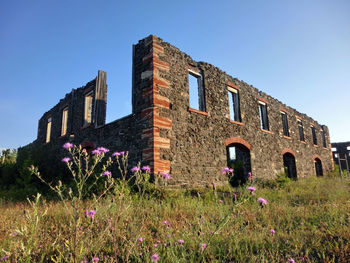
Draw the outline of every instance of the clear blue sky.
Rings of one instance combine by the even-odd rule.
[[[205,61],[220,68],[232,76],[245,81],[272,96],[310,116],[322,124],[328,125],[332,142],[350,140],[349,104],[350,100],[350,0],[263,0],[208,1],[154,1],[52,0],[27,0],[2,1],[0,12],[0,148],[13,148],[25,145],[36,139],[38,121],[42,114],[51,108],[73,88],[80,87],[95,77],[99,68],[107,72],[108,93],[107,118],[109,122],[131,113],[131,74],[132,44],[151,34],[155,34],[188,54],[197,61]]]

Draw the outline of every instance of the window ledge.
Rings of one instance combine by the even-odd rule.
[[[329,148],[323,147],[324,150],[329,150]]]
[[[306,144],[306,142],[304,141],[300,141],[300,143]]]
[[[204,112],[199,110],[194,109],[189,107],[188,110],[190,112],[194,112],[205,116],[209,116],[208,112]]]
[[[267,130],[261,129],[259,130],[265,133],[272,134],[274,133],[272,132]]]
[[[316,145],[312,145],[317,148],[320,146]]]
[[[240,126],[244,126],[244,123],[236,121],[230,119],[230,121],[231,123],[236,124]]]
[[[293,139],[289,136],[283,135],[283,138],[291,140]]]

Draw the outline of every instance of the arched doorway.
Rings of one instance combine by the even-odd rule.
[[[319,176],[323,176],[322,160],[321,162],[320,158],[316,157],[314,159],[315,167],[316,175]]]
[[[230,182],[233,186],[237,186],[246,183],[248,179],[248,173],[251,172],[251,163],[250,150],[251,146],[246,142],[242,139],[238,138],[231,138],[226,141],[227,163],[228,167],[234,168],[234,176],[232,182]]]
[[[294,152],[288,151],[283,154],[283,162],[285,170],[289,178],[296,179],[297,177],[297,173],[296,166],[295,157],[293,153]]]

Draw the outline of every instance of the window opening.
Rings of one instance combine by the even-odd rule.
[[[93,97],[92,92],[91,92],[86,95],[85,96],[84,120],[84,126],[85,126],[89,125],[92,121],[92,103]]]
[[[52,119],[50,116],[47,120],[47,124],[46,135],[46,143],[50,142],[51,132]]]
[[[191,71],[190,70],[188,75],[189,81],[189,102],[190,108],[191,108],[205,112],[206,110],[205,106],[204,93],[203,82],[201,74]]]
[[[322,163],[320,159],[318,158],[316,158],[315,161],[315,167],[316,175],[319,176],[323,176],[323,172]]]
[[[66,135],[67,131],[68,115],[68,108],[67,106],[64,110],[63,108],[62,115],[62,121],[61,132],[61,136],[62,136]]]
[[[243,145],[238,143],[233,143],[235,144],[231,144],[226,147],[227,155],[227,166],[234,169],[234,175],[230,181],[229,183],[233,186],[238,186],[243,184],[247,182],[248,180],[248,175],[250,171],[251,173],[251,162],[250,151],[247,147]]]
[[[325,148],[327,148],[327,144],[326,139],[324,127],[322,127],[321,131],[322,135],[322,140],[324,149]]]
[[[297,172],[295,158],[291,153],[288,152],[283,155],[283,160],[285,172],[288,176],[289,178],[296,179],[297,177]]]
[[[312,135],[313,139],[313,144],[316,145],[317,145],[317,140],[315,128],[314,126],[311,126]]]
[[[260,121],[260,125],[261,129],[268,130],[269,130],[269,124],[268,120],[267,107],[266,103],[259,101],[259,109]]]
[[[240,103],[239,96],[239,91],[230,87],[228,87],[229,106],[230,115],[230,119],[239,122],[241,122]]]
[[[305,141],[303,127],[302,121],[299,119],[297,119],[298,127],[299,131],[299,135],[300,141]]]
[[[283,128],[283,134],[284,136],[288,136],[288,137],[290,136],[288,124],[287,115],[286,113],[281,111],[282,122]]]

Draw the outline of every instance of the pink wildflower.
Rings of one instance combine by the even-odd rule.
[[[226,174],[231,172],[231,169],[233,171],[231,168],[227,167],[226,167],[222,170],[222,174]]]
[[[157,254],[153,254],[151,257],[151,261],[154,262],[158,262],[156,261],[160,260],[160,256]]]
[[[141,244],[144,240],[144,238],[140,237],[139,239],[138,237],[138,240]]]
[[[179,241],[178,239],[178,243],[182,245],[183,243],[184,245],[184,240],[180,239]]]
[[[66,157],[62,159],[62,162],[64,162],[68,164],[68,163],[71,159],[68,157]]]
[[[214,192],[216,189],[216,184],[214,183],[212,183],[213,189]]]
[[[109,152],[109,149],[102,147],[98,147],[97,150],[101,153],[105,153]]]
[[[110,171],[106,171],[102,174],[105,176],[111,176],[112,174]]]
[[[120,156],[122,154],[118,152],[114,152],[112,155],[114,157],[116,156]]]
[[[150,167],[148,166],[143,166],[141,169],[144,171],[149,173],[150,171]]]
[[[131,171],[132,172],[134,173],[140,171],[140,168],[136,166],[132,168]]]
[[[247,188],[250,192],[251,191],[252,194],[255,190],[256,192],[256,188],[254,187],[249,187]]]
[[[11,234],[13,236],[17,236],[18,234],[19,233],[15,232]]]
[[[85,214],[86,217],[91,217],[89,218],[93,219],[96,213],[96,211],[94,210],[89,210],[91,211],[85,210],[84,214]]]
[[[219,203],[223,203],[223,200],[219,200]]]
[[[102,153],[97,149],[93,150],[91,153],[94,155],[99,155]]]
[[[166,221],[163,221],[163,224],[169,226],[170,225],[168,221],[164,220]]]
[[[250,171],[248,174],[248,178],[251,178],[252,177],[252,173]]]
[[[122,155],[124,155],[126,153],[123,151],[119,153]],[[128,152],[127,153],[128,155]]]
[[[0,258],[0,261],[3,261],[8,259],[10,257],[6,256],[3,256],[5,257]]]
[[[201,248],[202,252],[205,250],[207,245],[205,244],[207,243],[201,243]]]
[[[163,178],[168,180],[169,178],[170,180],[170,175],[168,173],[162,172],[161,175]]]
[[[63,147],[64,148],[67,150],[71,149],[73,146],[74,145],[70,143],[68,142],[64,144]]]
[[[260,206],[263,206],[267,204],[268,203],[266,199],[259,197],[257,201],[262,205]]]
[[[295,260],[293,258],[289,258],[288,261],[290,263],[295,263]]]
[[[157,244],[153,244],[153,247],[156,248],[157,246]]]
[[[143,253],[141,252],[140,251],[139,256],[142,257]]]
[[[275,234],[275,230],[273,229],[270,230],[271,234]]]
[[[99,258],[97,257],[95,257],[93,258],[92,259],[93,262],[98,262],[99,260]]]

